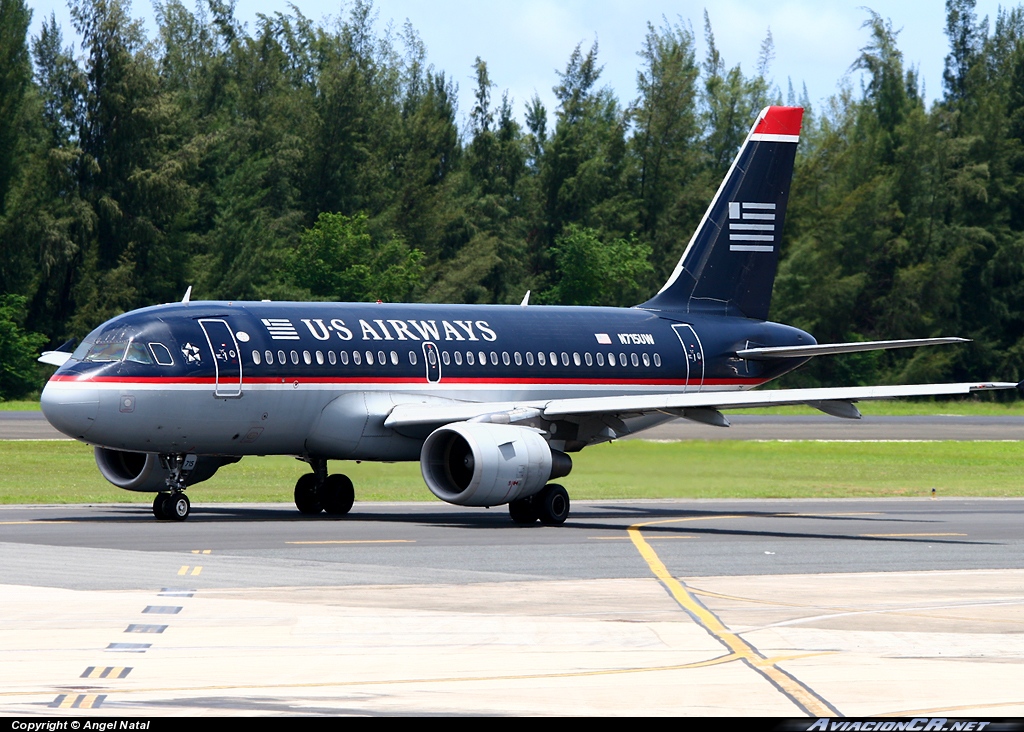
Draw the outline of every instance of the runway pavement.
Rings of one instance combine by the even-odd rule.
[[[805,440],[814,439],[841,440],[1013,440],[1024,439],[1024,417],[992,416],[963,416],[951,415],[888,417],[868,416],[858,420],[841,419],[824,415],[761,415],[740,414],[727,416],[733,427],[720,428],[684,420],[676,420],[640,433],[639,439],[675,440],[696,439],[707,440],[730,439],[738,440],[767,439]],[[0,440],[23,439],[69,439],[51,427],[39,411],[0,412]]]
[[[157,522],[139,505],[0,507],[0,586],[5,620],[0,629],[0,713],[147,716],[173,714],[552,714],[1024,716],[1024,570],[1023,499],[900,500],[680,501],[609,501],[578,503],[565,527],[515,527],[504,510],[463,509],[442,504],[358,504],[347,519],[303,519],[289,505],[195,505],[188,523]]]

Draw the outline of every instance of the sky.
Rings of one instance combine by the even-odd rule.
[[[771,29],[776,55],[768,74],[785,96],[791,79],[798,98],[805,83],[812,104],[818,105],[837,91],[844,77],[858,91],[861,77],[849,69],[870,38],[863,25],[869,16],[866,4],[893,23],[906,67],[917,67],[929,101],[941,97],[943,64],[949,46],[944,32],[945,10],[942,0],[906,0],[870,6],[870,0],[718,0],[713,4],[688,0],[521,0],[507,4],[474,0],[375,0],[379,28],[392,23],[397,31],[408,18],[426,46],[428,61],[459,83],[459,117],[464,119],[470,112],[475,81],[473,65],[477,56],[487,62],[496,101],[506,89],[520,118],[526,102],[537,93],[551,114],[556,106],[552,89],[577,43],[587,49],[597,41],[603,72],[599,83],[611,87],[624,105],[635,97],[638,56],[649,22],[659,27],[665,21],[692,26],[699,61],[705,52],[703,16],[707,6],[716,43],[728,68],[740,64],[746,75],[755,70],[761,43]],[[346,5],[336,0],[237,0],[235,15],[253,31],[258,13],[288,12],[292,4],[312,20],[336,19],[344,14]],[[36,35],[42,21],[54,12],[63,29],[66,44],[73,37],[66,0],[27,0],[34,12],[31,33]],[[135,0],[132,14],[145,19],[151,36],[155,35],[154,13],[148,0]],[[993,24],[1000,5],[996,0],[977,0],[977,14]]]

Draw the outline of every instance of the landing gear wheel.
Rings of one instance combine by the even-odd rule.
[[[570,503],[568,494],[564,487],[558,484],[548,484],[533,498],[537,509],[538,517],[542,524],[552,526],[562,525],[569,515]]]
[[[537,507],[534,503],[534,497],[532,496],[527,498],[509,502],[509,513],[512,520],[515,524],[524,525],[534,524],[538,519]]]
[[[165,500],[171,496],[167,493],[159,493],[155,496],[152,507],[153,513],[157,520],[170,520],[170,516],[165,506]]]
[[[309,515],[317,515],[322,509],[321,503],[316,490],[316,474],[308,473],[299,478],[295,486],[294,495],[295,505],[302,514]]]
[[[326,513],[335,516],[341,516],[347,514],[352,507],[354,500],[354,488],[351,480],[344,474],[335,474],[327,477],[322,488],[321,501],[323,509]]]
[[[163,504],[165,513],[170,520],[183,521],[187,519],[190,513],[190,501],[184,493],[178,492],[168,495]]]

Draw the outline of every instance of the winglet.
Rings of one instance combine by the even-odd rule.
[[[192,289],[192,285],[189,285],[184,296],[182,300],[182,304],[187,304],[190,302],[190,298]]]
[[[527,290],[520,304],[520,305],[524,307],[528,306],[531,292],[530,290]]]

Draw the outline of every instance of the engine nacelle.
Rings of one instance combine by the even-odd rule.
[[[156,453],[138,453],[99,447],[94,447],[94,453],[96,462],[102,476],[114,485],[125,490],[141,492],[158,492],[167,489],[166,482],[169,472],[163,468]],[[223,458],[204,456],[197,459],[194,469],[185,475],[188,486],[210,479],[222,465],[237,461],[237,458]]]
[[[540,433],[528,428],[499,424],[460,422],[447,425],[432,432],[423,444],[420,458],[421,472],[430,491],[439,498],[453,504],[471,506],[495,506],[530,496],[540,491],[550,479],[568,475],[573,465],[568,455],[552,450]]]

